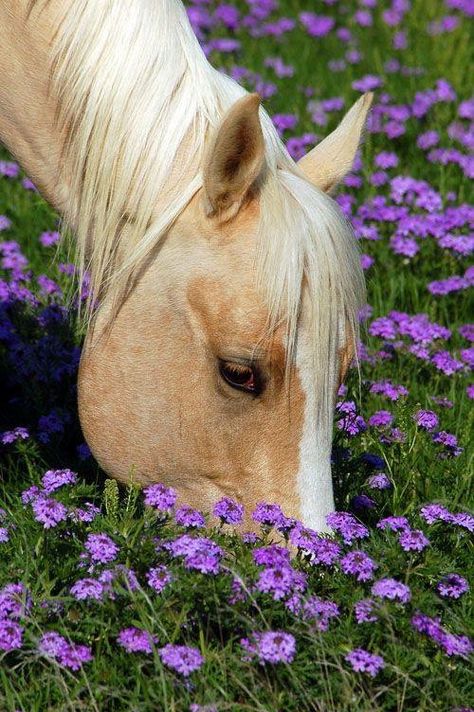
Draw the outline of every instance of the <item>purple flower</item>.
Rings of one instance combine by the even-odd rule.
[[[313,37],[323,37],[329,34],[335,25],[335,21],[333,18],[326,16],[319,16],[310,12],[302,12],[298,15],[300,20],[309,35]]]
[[[393,414],[385,410],[381,410],[374,413],[368,420],[368,424],[373,427],[384,427],[390,425],[393,421]]]
[[[437,416],[433,411],[425,410],[418,410],[414,417],[417,425],[425,430],[430,431],[435,430],[439,423],[439,420]]]
[[[382,599],[397,600],[403,603],[407,603],[411,597],[411,593],[408,586],[391,578],[383,578],[385,579],[380,579],[373,584],[371,590],[372,594]]]
[[[392,516],[381,519],[377,524],[376,527],[383,530],[388,529],[392,531],[400,531],[409,530],[410,526],[408,521],[405,517],[399,516]]]
[[[290,558],[290,550],[276,544],[270,544],[272,545],[257,548],[253,550],[252,554],[255,564],[273,567],[289,564]]]
[[[7,652],[13,650],[21,648],[22,644],[23,627],[16,622],[7,618],[0,619],[0,649]]]
[[[375,489],[382,490],[390,488],[393,485],[385,473],[378,473],[368,478],[367,484],[371,489]]]
[[[164,484],[158,483],[159,484],[150,485],[144,488],[143,492],[145,493],[145,504],[153,506],[156,509],[160,511],[166,512],[170,511],[175,504],[177,499],[177,492],[171,488],[167,488]]]
[[[384,668],[385,664],[382,657],[371,653],[361,648],[358,648],[353,650],[345,656],[345,660],[350,663],[354,671],[366,673],[372,677],[375,677],[380,670]]]
[[[313,595],[308,598],[303,607],[303,615],[306,620],[313,622],[317,630],[323,632],[328,631],[330,619],[338,617],[340,614],[340,610],[338,606],[335,602],[329,600],[325,600]]]
[[[200,528],[205,527],[206,521],[202,513],[195,509],[187,505],[184,505],[176,510],[175,519],[176,523],[183,527],[196,528]]]
[[[387,169],[395,167],[398,165],[398,158],[396,154],[392,152],[387,152],[385,151],[380,153],[375,156],[375,165],[379,168],[383,169]]]
[[[421,551],[425,548],[430,544],[429,540],[424,534],[421,530],[404,530],[399,536],[399,542],[402,547],[405,551]]]
[[[457,598],[469,590],[469,585],[466,579],[459,575],[454,573],[452,573],[443,577],[438,583],[436,588],[442,597]]]
[[[438,521],[449,521],[450,513],[444,506],[436,503],[432,503],[421,507],[420,512],[421,517],[429,524],[432,524]]]
[[[59,522],[64,521],[67,517],[68,512],[65,505],[51,498],[40,495],[32,503],[34,517],[38,522],[42,523],[45,529],[52,528],[56,526]]]
[[[356,620],[358,624],[369,622],[376,622],[379,618],[373,613],[376,603],[373,599],[361,599],[355,603],[354,607]]]
[[[173,557],[184,556],[184,564],[187,568],[199,571],[205,574],[217,574],[219,571],[219,563],[224,551],[216,543],[209,539],[204,537],[194,537],[186,534],[169,543],[168,547]]]
[[[435,366],[438,370],[442,371],[446,375],[452,375],[463,368],[463,364],[452,356],[448,351],[439,351],[432,356],[431,361]]]
[[[85,578],[77,581],[70,589],[72,596],[78,600],[86,600],[91,599],[100,600],[104,592],[104,588],[102,583],[92,578]]]
[[[62,665],[73,670],[79,670],[84,662],[88,662],[93,659],[91,651],[88,646],[68,643],[64,637],[53,631],[50,631],[43,634],[38,641],[38,648],[39,652],[53,658]]]
[[[340,564],[343,573],[355,575],[358,581],[366,581],[373,578],[373,572],[379,567],[364,551],[350,551],[341,559]]]
[[[303,591],[306,587],[306,575],[301,572],[297,572],[289,564],[281,564],[278,566],[265,568],[259,574],[256,587],[260,592],[270,593],[274,600],[279,600],[296,591]]]
[[[0,441],[4,444],[8,444],[20,440],[29,439],[29,432],[26,428],[18,427],[11,431],[6,431],[1,434]]]
[[[186,677],[196,670],[200,668],[204,662],[204,659],[197,648],[180,645],[168,644],[159,650],[159,654],[163,663],[168,667]]]
[[[236,525],[242,523],[244,512],[244,506],[230,498],[226,497],[217,502],[214,506],[213,511],[214,516],[219,517],[223,523]]]
[[[250,659],[256,656],[261,664],[269,663],[276,664],[280,662],[291,663],[296,655],[296,642],[293,635],[284,631],[278,631],[253,632],[250,639],[241,639],[240,643],[247,653],[244,659]]]
[[[257,504],[255,509],[252,513],[252,519],[256,522],[266,526],[274,527],[279,525],[285,518],[280,506],[276,504],[264,503],[262,502]]]
[[[348,544],[352,544],[354,540],[364,538],[369,536],[369,531],[364,525],[357,521],[353,515],[347,512],[334,512],[327,515],[326,520],[327,524],[342,536],[344,542]]]
[[[0,619],[7,617],[12,618],[20,618],[26,615],[29,611],[32,604],[31,595],[23,584],[20,582],[18,583],[11,583],[4,586],[0,591]]]
[[[441,622],[439,617],[432,618],[418,611],[412,616],[411,623],[412,627],[420,633],[427,635],[431,640],[444,650],[447,656],[459,655],[466,658],[474,649],[472,642],[467,636],[460,636],[449,633],[441,626]]]
[[[40,244],[45,247],[49,247],[50,246],[55,245],[59,242],[60,238],[60,234],[57,232],[47,231],[49,232],[44,232],[40,235],[39,240]]]
[[[121,630],[117,638],[117,642],[128,652],[134,652],[153,653],[153,643],[158,643],[158,638],[145,630],[134,627],[129,627]]]
[[[172,581],[172,576],[168,569],[165,565],[158,565],[160,566],[150,568],[146,575],[147,580],[149,585],[158,593],[162,592],[167,585]]]
[[[104,564],[113,561],[116,557],[120,547],[105,533],[99,533],[97,534],[89,534],[84,544],[85,548],[89,553],[92,562]]]
[[[63,486],[69,484],[75,484],[77,481],[77,474],[68,469],[62,470],[48,470],[44,475],[42,479],[43,488],[46,493],[49,494]]]

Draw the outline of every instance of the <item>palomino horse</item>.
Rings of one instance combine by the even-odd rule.
[[[124,482],[132,476],[141,484],[161,481],[176,488],[182,500],[204,509],[226,494],[251,507],[261,500],[278,502],[287,514],[318,530],[328,529],[324,518],[334,507],[330,462],[333,411],[337,386],[353,356],[358,310],[364,301],[364,283],[353,233],[329,194],[352,166],[372,96],[362,96],[331,135],[296,164],[289,156],[258,99],[209,65],[195,38],[180,0],[0,0],[0,137],[76,235],[79,271],[90,271],[92,296],[89,306],[89,327],[79,373],[79,408],[84,434],[95,456],[106,472]]]

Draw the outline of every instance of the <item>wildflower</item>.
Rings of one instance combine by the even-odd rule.
[[[438,583],[436,588],[441,596],[452,598],[458,598],[469,590],[469,584],[465,578],[457,574],[453,573],[445,576]]]
[[[18,440],[23,440],[29,438],[29,432],[26,428],[18,427],[11,431],[6,431],[2,433],[0,437],[0,441],[3,444],[9,444]]]
[[[44,232],[40,235],[39,240],[40,244],[45,247],[49,247],[50,246],[55,245],[59,242],[60,238],[60,233],[53,231],[47,231],[49,232]]]
[[[380,670],[384,668],[385,664],[382,657],[371,653],[361,648],[358,648],[353,650],[345,656],[345,660],[350,663],[354,671],[359,672],[364,672],[374,678]]]
[[[415,415],[415,420],[418,426],[428,431],[432,431],[438,426],[439,420],[437,416],[433,411],[425,410],[419,410]]]
[[[367,528],[356,520],[354,516],[346,512],[333,512],[326,516],[326,523],[342,536],[345,543],[352,544],[355,539],[365,538],[369,536],[369,532]]]
[[[404,530],[399,536],[399,542],[405,551],[421,551],[428,546],[430,543],[428,539],[421,530]]]
[[[388,411],[384,410],[380,410],[373,414],[369,419],[368,424],[374,427],[383,427],[389,425],[393,422],[393,415]]]
[[[392,531],[409,530],[410,526],[408,520],[404,517],[398,516],[393,516],[381,519],[377,524],[376,527],[383,530],[388,529]]]
[[[113,561],[116,557],[120,547],[105,533],[98,533],[96,534],[89,534],[84,545],[90,556],[92,562],[104,564]]]
[[[204,662],[204,658],[196,648],[181,645],[168,644],[159,650],[159,654],[163,663],[168,667],[186,677],[196,670],[200,668]]]
[[[355,575],[358,581],[366,581],[373,578],[373,572],[379,567],[364,551],[350,551],[341,559],[340,564],[343,573]]]
[[[150,505],[159,511],[168,512],[172,509],[177,499],[177,492],[171,488],[167,488],[164,484],[159,483],[159,484],[150,485],[144,488],[145,500],[145,504]]]
[[[388,489],[393,485],[389,479],[386,474],[381,472],[376,474],[369,477],[367,481],[367,485],[372,489],[377,489],[379,490]]]
[[[358,624],[366,622],[376,622],[379,618],[372,612],[376,604],[373,599],[362,599],[357,601],[354,607],[356,620]]]
[[[274,600],[279,600],[285,597],[291,592],[304,590],[306,586],[306,576],[301,572],[297,572],[288,564],[284,565],[280,565],[276,567],[267,567],[259,573],[258,579],[256,585],[257,589],[262,592],[271,593]]]
[[[223,523],[236,525],[242,523],[244,512],[244,507],[233,499],[226,497],[217,502],[214,506],[213,511],[214,516],[219,517]]]
[[[121,630],[117,638],[117,642],[128,652],[134,652],[153,653],[153,643],[158,643],[158,638],[147,631],[134,627],[129,627]]]
[[[433,503],[421,507],[420,512],[421,517],[429,524],[432,524],[438,521],[449,521],[450,512],[444,506],[439,504]]]
[[[289,550],[276,544],[271,544],[271,545],[258,548],[253,550],[252,555],[254,560],[258,565],[271,566],[283,566],[289,563],[290,558],[290,554]]]
[[[204,517],[201,512],[187,505],[185,505],[176,510],[175,517],[176,523],[182,526],[192,528],[201,528],[205,526],[206,522]]]
[[[84,600],[91,599],[100,600],[104,592],[104,588],[101,582],[92,578],[86,578],[76,581],[75,583],[71,588],[71,594],[78,600]]]
[[[62,470],[48,470],[42,478],[42,482],[44,490],[47,494],[49,494],[63,486],[69,484],[75,484],[77,481],[77,474],[68,469]]]
[[[371,589],[372,594],[382,599],[397,600],[403,603],[407,603],[411,597],[411,593],[408,586],[391,578],[383,578],[385,579],[380,579],[374,583]]]
[[[340,611],[338,605],[334,602],[329,600],[325,600],[313,595],[307,599],[303,606],[303,617],[309,621],[313,621],[317,630],[324,632],[328,630],[330,619],[340,616]]]
[[[89,646],[68,643],[64,637],[53,631],[50,631],[43,634],[38,641],[38,651],[54,659],[62,665],[73,670],[79,670],[85,662],[92,660],[92,654]]]
[[[21,648],[22,644],[23,627],[16,622],[8,618],[0,619],[0,649],[7,652],[13,650]]]
[[[150,568],[146,575],[148,583],[155,591],[160,593],[171,582],[172,578],[171,574],[165,565],[161,565],[156,567]]]
[[[250,639],[241,639],[240,643],[246,651],[248,655],[246,659],[256,656],[261,664],[269,663],[274,664],[282,662],[291,663],[295,657],[296,651],[296,642],[293,635],[284,631],[253,632]]]
[[[279,505],[267,503],[258,503],[252,514],[252,519],[258,523],[267,526],[276,526],[281,523],[284,518],[284,515]]]
[[[52,528],[67,518],[67,508],[62,503],[50,498],[41,495],[33,501],[32,506],[36,521],[42,523],[45,529]]]
[[[219,571],[219,562],[223,554],[222,549],[216,543],[209,539],[204,537],[194,537],[186,534],[169,543],[169,548],[173,557],[183,556],[186,568],[193,569],[205,574],[217,574]]]

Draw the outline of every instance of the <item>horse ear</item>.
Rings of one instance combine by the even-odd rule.
[[[263,169],[265,154],[264,140],[259,117],[260,98],[258,94],[249,94],[238,100],[227,112],[205,156],[203,171],[203,182],[205,197],[205,210],[208,217],[216,217],[222,221],[228,221],[236,215],[250,188]]]
[[[351,169],[359,145],[373,97],[373,93],[366,93],[353,105],[335,130],[298,162],[299,166],[305,174],[309,181],[324,191],[331,192]]]

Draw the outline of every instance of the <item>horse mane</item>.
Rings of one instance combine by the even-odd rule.
[[[202,184],[201,166],[204,148],[226,110],[246,91],[230,78],[214,69],[208,62],[192,30],[182,3],[178,0],[69,0],[67,10],[53,43],[54,58],[52,81],[59,100],[59,122],[65,136],[63,164],[69,173],[65,176],[75,201],[69,217],[77,239],[77,262],[80,275],[90,272],[89,318],[96,299],[113,301],[112,316],[137,273]],[[332,199],[308,182],[288,153],[266,111],[259,110],[266,147],[266,172],[261,188],[256,271],[269,305],[269,329],[285,318],[287,325],[287,351],[290,362],[297,339],[297,324],[303,288],[308,290],[312,307],[314,358],[319,417],[331,428],[337,365],[337,350],[348,340],[356,341],[358,334],[358,311],[364,300],[364,285],[357,247],[351,228]]]

